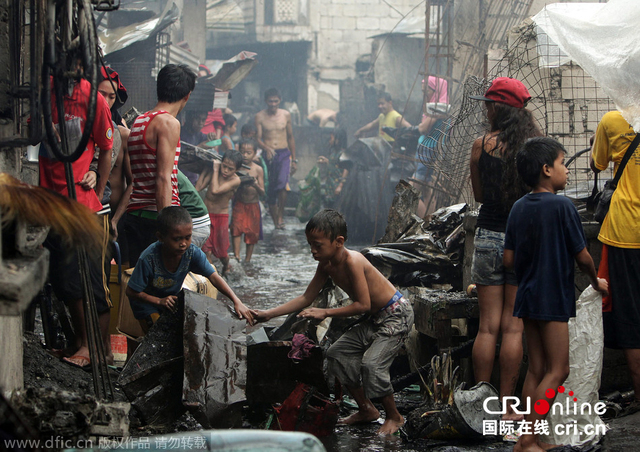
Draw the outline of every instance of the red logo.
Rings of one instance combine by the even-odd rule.
[[[534,404],[534,409],[536,413],[540,415],[544,415],[548,413],[550,408],[550,405],[548,401],[543,399],[538,399]],[[546,398],[552,400],[557,395],[553,388],[548,388],[545,392]],[[558,393],[564,393],[565,390],[564,386],[560,386],[556,389]],[[568,394],[570,397],[574,396],[573,391],[569,391]],[[573,397],[573,401],[577,403],[577,397]]]

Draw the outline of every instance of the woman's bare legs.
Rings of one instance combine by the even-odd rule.
[[[476,382],[485,381],[489,382],[493,368],[496,345],[501,331],[502,335],[500,357],[500,397],[513,395],[522,359],[522,339],[523,325],[520,319],[513,317],[513,312],[517,287],[510,285],[491,286],[477,285],[480,314],[479,330],[474,345],[472,354],[474,374]],[[510,408],[503,418],[507,420],[523,418],[521,416],[516,416]]]
[[[505,284],[504,297],[504,302],[501,321],[501,330],[502,334],[500,350],[500,397],[509,396],[514,395],[522,361],[523,355],[523,347],[522,340],[524,328],[522,319],[513,316],[517,287],[509,284]],[[506,413],[503,417],[504,420],[522,420],[524,416],[515,414],[509,405]]]

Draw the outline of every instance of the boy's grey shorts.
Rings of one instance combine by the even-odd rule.
[[[493,231],[482,228],[477,228],[475,235],[474,244],[475,248],[472,261],[471,276],[471,282],[480,285],[497,286],[507,284],[518,286],[515,272],[506,270],[503,264],[504,245],[505,233]]]
[[[196,247],[201,248],[202,246],[208,238],[210,234],[211,229],[209,224],[193,228],[192,235],[192,242]]]
[[[382,397],[394,393],[390,380],[389,369],[397,353],[403,344],[413,323],[414,315],[410,302],[403,297],[398,302],[362,321],[343,334],[327,351],[329,370],[342,384],[353,387],[363,387],[368,398]]]

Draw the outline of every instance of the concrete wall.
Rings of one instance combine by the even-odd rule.
[[[424,17],[425,9],[423,5],[414,8],[417,2],[410,0],[397,0],[390,4],[381,0],[361,0],[357,2],[350,0],[322,0],[312,2],[310,20],[310,24],[314,37],[309,65],[314,69],[310,73],[308,99],[309,111],[324,108],[336,109],[339,100],[339,85],[341,80],[356,77],[355,62],[359,56],[372,53],[373,36],[391,31],[406,13],[410,17]],[[387,62],[378,60],[376,64],[376,71],[380,68],[382,73],[388,74],[395,70],[395,78],[388,75],[382,76],[383,81],[379,80],[376,73],[376,83],[388,84],[386,81],[406,79],[403,65],[390,68]],[[405,87],[396,94],[396,86],[389,84],[393,96],[405,103],[408,91]],[[411,59],[422,61],[423,49],[418,49]],[[412,67],[406,74],[414,73]],[[389,47],[385,53],[391,54]],[[405,52],[414,53],[409,48]]]
[[[377,56],[374,69],[374,76],[376,83],[384,85],[386,91],[392,95],[394,106],[397,111],[404,114],[407,120],[414,125],[420,122],[422,112],[421,108],[423,95],[421,84],[423,77],[421,73],[424,56],[424,39],[420,38],[397,35],[392,35],[373,39],[373,54]]]

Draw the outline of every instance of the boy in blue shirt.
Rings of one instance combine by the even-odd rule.
[[[529,365],[523,388],[523,399],[531,398],[531,413],[525,417],[530,433],[523,433],[513,451],[543,450],[534,431],[535,422],[544,419],[546,412],[541,408],[542,414],[536,412],[537,401],[546,400],[550,407],[555,399],[555,392],[570,373],[568,319],[575,316],[574,259],[580,270],[588,275],[594,288],[605,294],[608,289],[606,281],[597,277],[593,261],[586,248],[586,239],[577,209],[569,199],[554,194],[566,186],[568,171],[564,163],[565,150],[562,145],[554,139],[542,137],[529,139],[516,155],[516,162],[519,175],[528,186],[533,187],[532,191],[514,204],[508,219],[505,239],[504,266],[515,269],[518,285],[514,311],[514,316],[523,318],[529,356]],[[546,392],[550,387],[553,391],[552,397]]]
[[[191,272],[207,277],[217,289],[234,303],[235,310],[239,318],[253,324],[253,318],[251,312],[241,301],[208,261],[203,251],[191,243],[192,229],[193,229],[191,217],[187,210],[182,207],[172,206],[163,209],[157,217],[158,229],[157,233],[158,241],[147,247],[141,255],[130,279],[126,291],[135,318],[139,320],[146,332],[157,319],[165,308],[173,312],[176,310],[177,295],[180,291],[186,275]]]

